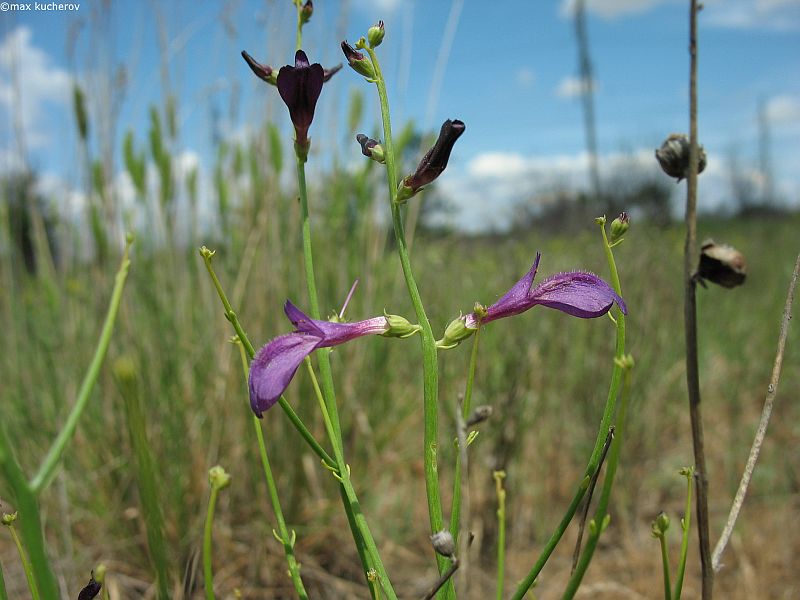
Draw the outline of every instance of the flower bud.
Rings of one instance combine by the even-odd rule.
[[[313,14],[313,4],[312,0],[307,0],[300,10],[300,16],[301,24],[309,23],[308,22]]]
[[[222,466],[216,465],[209,470],[209,481],[213,489],[222,490],[230,484],[231,477]]]
[[[710,281],[726,288],[734,288],[745,282],[747,267],[744,255],[734,248],[728,245],[717,245],[710,239],[702,243],[698,275],[702,279]]]
[[[94,573],[92,573],[90,577],[89,583],[80,591],[78,596],[78,600],[91,600],[97,597],[101,590],[102,584],[95,579]]]
[[[381,163],[385,163],[385,159],[383,146],[377,141],[362,134],[358,134],[356,138],[362,149],[362,154],[375,161]]]
[[[384,23],[381,19],[378,24],[369,28],[367,36],[370,48],[374,48],[380,45],[383,40],[385,33],[384,27]]]
[[[270,66],[259,63],[250,55],[246,51],[242,51],[241,55],[255,75],[270,85],[276,86],[279,69],[274,69]]]
[[[654,537],[659,538],[663,536],[668,529],[670,524],[670,520],[666,513],[662,511],[651,524],[651,532]]]
[[[363,53],[359,52],[345,41],[342,41],[341,47],[348,63],[356,72],[366,77],[371,79],[375,77],[374,69],[370,61],[365,56]]]
[[[622,212],[617,218],[613,220],[610,228],[611,242],[612,243],[619,241],[629,228],[630,222],[628,214],[626,212]]]
[[[12,513],[3,513],[0,521],[3,525],[10,526],[16,520],[17,516],[17,511]]]
[[[384,313],[384,315],[388,324],[388,328],[382,335],[385,337],[395,337],[403,339],[411,336],[421,330],[421,326],[412,324],[408,320],[401,316]]]
[[[453,557],[455,554],[455,542],[451,533],[447,530],[442,530],[430,536],[432,545],[435,551],[440,554],[447,557]]]
[[[655,151],[655,155],[663,171],[670,176],[677,178],[678,183],[681,179],[688,178],[689,168],[690,141],[687,135],[683,134],[671,134],[663,143],[661,147]],[[702,172],[706,166],[706,155],[702,146],[698,145],[698,174]]]
[[[455,347],[464,340],[468,338],[476,332],[476,328],[467,327],[464,316],[462,316],[452,321],[446,328],[442,339],[435,342],[438,349],[451,349]]]

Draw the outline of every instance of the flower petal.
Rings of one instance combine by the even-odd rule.
[[[366,335],[385,333],[390,328],[385,316],[376,317],[366,320],[349,323],[341,323],[312,319],[295,306],[291,301],[287,300],[284,306],[284,311],[287,317],[297,330],[301,333],[312,335],[322,338],[318,347],[332,347]]]
[[[251,408],[259,418],[268,409],[275,403],[288,386],[300,364],[306,356],[315,350],[321,341],[320,337],[303,333],[295,332],[275,338],[259,350],[250,365],[249,384]]]
[[[531,305],[529,296],[533,281],[536,275],[541,256],[538,251],[530,269],[513,287],[496,302],[487,309],[487,315],[481,320],[485,323],[496,319],[518,314],[528,309]]]
[[[624,302],[604,280],[590,273],[582,272],[569,272],[555,275],[550,277],[531,290],[529,296],[528,306],[541,305],[556,309],[576,317],[585,318],[594,318],[602,315],[609,311],[615,301],[625,315],[628,312]]]

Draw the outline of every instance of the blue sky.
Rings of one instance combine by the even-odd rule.
[[[288,118],[275,90],[254,78],[238,55],[243,48],[263,62],[279,67],[291,60],[294,44],[293,11],[290,0],[223,2],[203,0],[164,3],[115,1],[104,14],[100,2],[81,2],[78,10],[46,11],[7,10],[0,15],[0,171],[21,163],[16,124],[21,124],[27,161],[51,181],[75,190],[81,187],[77,140],[70,103],[71,79],[76,76],[89,91],[94,127],[93,153],[106,152],[100,140],[115,134],[113,148],[118,152],[124,131],[134,129],[142,145],[147,137],[147,107],[163,101],[165,84],[178,96],[180,134],[177,149],[186,163],[212,167],[212,113],[218,135],[242,139],[270,117],[289,134]],[[426,130],[436,129],[445,118],[461,118],[468,126],[439,185],[456,200],[455,222],[465,227],[502,226],[512,213],[512,203],[560,186],[577,187],[587,185],[576,45],[568,1],[316,0],[314,17],[303,34],[309,58],[328,66],[341,61],[339,42],[345,37],[353,41],[380,17],[386,22],[387,37],[379,52],[388,78],[395,127],[410,119]],[[700,18],[700,138],[710,156],[708,170],[701,180],[701,202],[710,208],[725,204],[730,196],[731,164],[757,187],[763,180],[758,161],[758,109],[762,105],[770,126],[771,175],[782,201],[800,204],[800,0],[707,0]],[[687,2],[668,0],[588,0],[588,32],[592,51],[599,154],[604,171],[628,156],[640,160],[643,169],[656,169],[651,151],[671,132],[687,130],[688,95]],[[361,129],[375,132],[378,121],[373,88],[347,68],[326,85],[311,132],[316,150],[338,152],[345,163],[358,160],[358,145],[349,142],[342,114],[352,89],[361,89],[368,98]]]

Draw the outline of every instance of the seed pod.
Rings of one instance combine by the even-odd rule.
[[[690,141],[687,135],[673,133],[664,141],[660,148],[655,151],[655,155],[662,169],[667,175],[677,178],[678,182],[688,177],[689,166]],[[702,146],[698,145],[698,174],[702,172],[706,166],[706,155]]]
[[[709,239],[702,244],[698,272],[698,276],[726,288],[734,288],[745,282],[747,267],[744,255],[730,245],[716,244],[713,240]]]

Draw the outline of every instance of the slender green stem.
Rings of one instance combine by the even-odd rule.
[[[0,600],[8,600],[8,596],[5,584],[4,576],[3,571],[2,564],[0,564]]]
[[[457,543],[458,537],[460,526],[462,466],[459,452],[456,459],[450,526],[450,531]],[[469,415],[471,410],[472,397],[474,380],[477,360],[480,332],[479,326],[473,337],[473,342],[470,357],[466,384],[462,409],[462,414],[465,421]]]
[[[278,529],[289,569],[289,574],[300,600],[307,600],[308,596],[300,575],[300,566],[294,553],[294,531],[290,534],[285,522],[279,496],[272,472],[260,420],[256,416],[252,415],[253,424],[258,444],[260,457],[274,514],[278,525]],[[245,383],[248,379],[249,369],[248,360],[242,343],[239,346]]]
[[[494,471],[493,476],[495,480],[496,493],[498,504],[497,514],[498,522],[497,557],[496,596],[497,600],[502,600],[504,593],[504,579],[506,517],[505,504],[506,496],[506,492],[503,485],[503,480],[505,477],[505,471]]]
[[[212,551],[212,527],[219,490],[217,486],[212,485],[211,488],[204,528],[203,547],[203,567],[204,581],[206,600],[215,600],[215,596],[213,588]]]
[[[38,497],[51,480],[55,473],[67,444],[71,439],[77,427],[80,418],[88,402],[98,377],[109,346],[113,330],[130,264],[129,251],[132,240],[129,240],[126,245],[119,270],[116,275],[115,282],[107,314],[94,355],[80,388],[76,401],[59,433],[36,474],[30,481],[30,487],[34,495]]]
[[[296,50],[302,50],[302,31],[303,23],[301,15],[302,13],[302,2],[295,0],[295,4],[297,9],[297,15],[296,38]]]
[[[315,279],[308,199],[305,171],[305,159],[296,153],[296,165],[301,212],[304,266],[311,316],[315,319],[321,318]],[[328,349],[322,349],[316,352],[321,378],[322,394],[326,407],[323,413],[329,421],[330,426],[328,430],[336,461],[336,469],[341,475],[346,468],[338,409]],[[343,505],[348,521],[365,573],[374,567],[377,571],[376,560],[380,562],[374,542],[358,503],[354,490],[350,484],[348,475],[346,484],[343,480],[341,490]],[[382,585],[392,588],[385,571],[381,569],[379,575],[382,579]],[[372,545],[375,555],[370,557]]]
[[[671,583],[669,560],[669,556],[666,535],[665,531],[659,538],[662,561],[662,568],[664,584],[664,600],[672,600],[671,591]]]
[[[624,383],[617,417],[616,434],[611,446],[604,482],[593,521],[595,527],[590,527],[590,535],[577,567],[572,575],[561,600],[571,600],[574,596],[591,561],[602,533],[608,524],[610,517],[607,511],[620,454],[621,444],[624,434],[626,416],[630,391],[631,370],[628,366],[625,370]]]
[[[564,515],[546,544],[537,560],[527,575],[520,583],[512,596],[512,600],[520,600],[533,584],[565,532],[590,484],[591,478],[598,468],[608,430],[611,424],[616,404],[616,400],[622,378],[623,369],[617,360],[623,356],[625,347],[625,317],[618,309],[616,321],[615,359],[607,398],[594,447],[582,479]],[[612,249],[608,241],[604,219],[601,228],[604,248],[609,266],[613,287],[617,294],[621,296],[621,287]]]
[[[687,495],[684,516],[681,521],[682,535],[681,551],[673,594],[673,600],[679,600],[681,596],[688,552],[691,520],[692,490],[695,470],[693,466],[682,471],[687,479]]]
[[[14,454],[3,423],[0,421],[0,469],[10,489],[16,509],[21,516],[20,527],[22,536],[37,583],[38,589],[48,598],[59,598],[58,586],[49,561],[46,550],[38,500],[30,487]]]
[[[359,535],[364,547],[364,554],[360,554],[367,573],[373,568],[381,586],[390,600],[397,600],[397,596],[393,589],[368,525],[362,512],[350,479],[350,470],[336,446],[334,449],[339,467],[334,475],[340,483],[346,497],[347,504],[350,508],[352,516],[351,527],[355,524],[354,535]],[[331,436],[333,425],[325,409],[327,405],[318,381],[309,360],[306,360],[309,376],[321,407],[326,427]],[[371,593],[374,586],[369,585]]]
[[[26,578],[33,600],[40,600],[40,596],[32,568],[27,556],[25,549],[19,537],[13,524],[9,524],[8,527],[13,540],[17,548]]]
[[[215,253],[204,246],[199,251],[225,310],[226,319],[231,323],[250,360],[254,358],[256,353],[254,348],[239,321],[228,299],[214,270],[211,261]],[[281,396],[278,402],[291,423],[321,460],[330,467],[335,467],[335,462],[321,446],[285,398]]]
[[[378,92],[382,118],[384,138],[384,151],[387,174],[391,212],[394,233],[404,278],[417,320],[421,328],[421,340],[423,359],[423,411],[424,417],[423,452],[426,492],[430,525],[432,534],[443,529],[443,519],[439,485],[437,457],[438,443],[438,360],[435,339],[412,271],[402,218],[397,200],[397,181],[396,160],[392,139],[390,113],[386,85],[377,56],[372,48],[367,48],[376,75],[374,80]],[[445,572],[451,567],[446,557],[436,554],[440,574]],[[448,581],[444,590],[447,598],[453,597],[454,591],[452,581]]]

